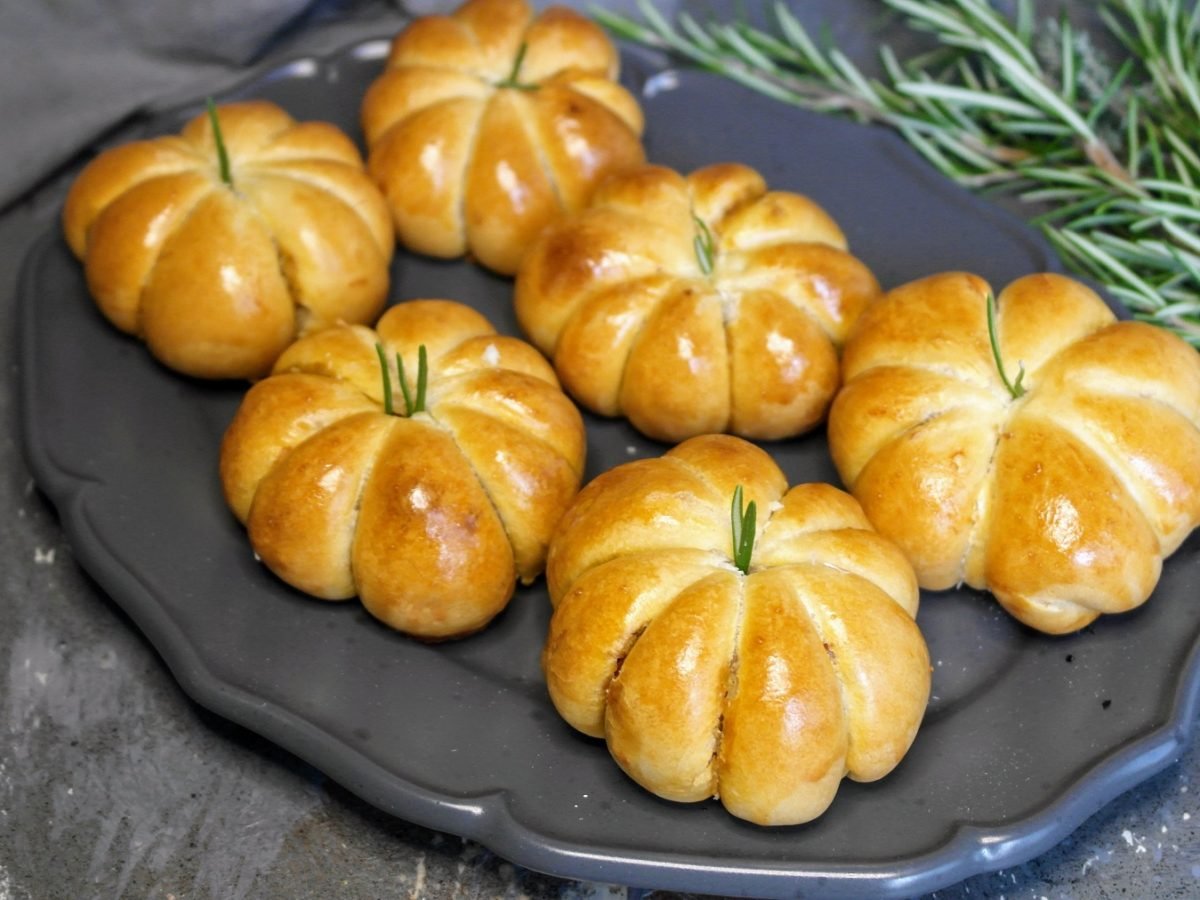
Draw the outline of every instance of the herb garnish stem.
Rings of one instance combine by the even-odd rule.
[[[405,404],[406,416],[411,416],[414,409],[414,404],[406,376],[403,360],[401,355],[398,351],[395,355],[400,388]]]
[[[385,352],[382,344],[377,342],[375,348],[379,361],[382,379],[384,412],[388,415],[394,415],[392,386],[389,368]]]
[[[706,222],[693,212],[692,217],[695,228],[695,233],[693,241],[693,247],[698,264],[704,275],[708,276],[712,275],[714,269],[715,245],[713,235]]]
[[[633,0],[641,20],[596,7],[592,15],[618,36],[659,49],[778,101],[892,127],[945,176],[974,190],[1001,190],[1036,205],[1034,219],[1071,270],[1098,282],[1139,318],[1165,328],[1200,349],[1200,123],[1200,18],[1195,4],[1169,0],[1107,0],[1098,4],[1099,34],[1073,26],[1067,16],[1039,19],[1037,0],[998,4],[1016,13],[1008,17],[983,0],[882,0],[914,33],[933,39],[934,49],[904,58],[887,46],[880,47],[878,74],[861,67],[848,53],[811,34],[787,0],[761,4],[768,12],[750,17],[747,3],[732,4],[735,13],[722,22],[701,3],[669,20],[651,0]]]
[[[424,345],[420,345],[418,349],[418,375],[416,399],[414,407],[410,415],[414,412],[424,411],[425,407],[428,370],[427,353]]]
[[[223,183],[232,189],[234,188],[229,158],[220,124],[217,108],[210,96],[206,101],[206,105],[208,117],[212,131],[218,159],[220,177]]]
[[[526,91],[536,90],[537,85],[519,81],[519,74],[528,49],[527,43],[522,42],[517,51],[511,71],[506,78],[496,83],[496,88],[508,88]]]
[[[734,490],[731,508],[733,559],[735,566],[744,574],[749,574],[756,532],[756,504],[753,500],[743,510],[743,488],[739,484]]]
[[[400,392],[404,401],[404,413],[395,410],[393,386],[386,353],[382,344],[376,341],[375,348],[380,364],[383,392],[385,414],[409,417],[425,410],[428,374],[427,348],[423,344],[418,347],[418,369],[415,396],[410,387],[406,374],[402,356],[398,351],[395,356]]]
[[[989,291],[986,296],[986,307],[988,334],[994,361],[1001,380],[1013,399],[1018,399],[1025,394],[1026,390],[1022,384],[1025,373],[1023,364],[1020,365],[1015,382],[1010,382],[1007,376],[1000,350],[995,315],[996,301],[994,295]]]

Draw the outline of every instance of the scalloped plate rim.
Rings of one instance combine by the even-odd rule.
[[[757,894],[861,897],[868,884],[876,897],[900,898],[943,888],[973,875],[1019,864],[1050,850],[1104,805],[1173,763],[1192,737],[1200,698],[1200,643],[1191,647],[1173,698],[1168,721],[1110,751],[1033,815],[1005,827],[958,821],[946,842],[893,865],[870,863],[807,863],[747,865],[744,861],[698,860],[690,853],[615,853],[547,838],[511,815],[503,786],[467,802],[455,802],[386,771],[343,739],[211,672],[199,650],[131,570],[110,553],[87,521],[88,499],[105,481],[62,469],[44,443],[35,406],[37,374],[29,359],[37,316],[27,298],[35,286],[37,262],[59,238],[57,223],[31,244],[17,281],[20,445],[37,484],[53,503],[79,563],[145,634],[186,694],[203,707],[265,738],[316,767],[363,800],[401,819],[479,841],[516,864],[561,877],[671,890]],[[297,56],[228,88],[222,95],[240,95],[309,61],[319,66],[382,40],[368,37],[326,53]],[[956,202],[974,201],[1001,225],[1029,230],[1023,219],[928,172],[930,185],[954,195]],[[881,129],[873,129],[909,163],[921,160],[910,147]],[[176,113],[194,104],[178,103]]]

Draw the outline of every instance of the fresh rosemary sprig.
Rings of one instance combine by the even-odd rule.
[[[756,520],[756,504],[753,500],[743,510],[743,488],[738,484],[733,494],[731,509],[732,543],[734,564],[744,575],[749,573],[755,538]]]
[[[217,108],[210,96],[206,101],[207,114],[212,131],[218,159],[220,177],[223,183],[232,189],[233,182],[230,163],[220,124]]]
[[[495,83],[496,88],[507,88],[525,91],[532,91],[537,89],[537,85],[520,81],[518,77],[528,49],[527,43],[522,42],[517,51],[511,71],[505,79]]]
[[[1025,372],[1024,365],[1020,363],[1016,380],[1011,383],[1007,375],[1000,350],[995,318],[996,314],[996,299],[990,290],[985,297],[988,334],[994,361],[1001,380],[1013,399],[1018,399],[1026,393],[1023,383]]]
[[[693,247],[697,262],[703,274],[707,276],[712,275],[714,270],[715,248],[714,239],[710,229],[702,218],[693,213],[692,217],[695,228],[695,232],[693,240]]]
[[[385,349],[381,343],[376,342],[375,349],[379,360],[382,382],[384,409],[386,414],[410,417],[425,410],[428,372],[427,352],[424,344],[418,346],[418,370],[415,396],[409,385],[401,353],[395,354],[399,385],[405,408],[403,414],[395,410],[393,385]]]
[[[685,12],[671,23],[647,0],[638,0],[642,22],[598,9],[594,16],[618,36],[666,51],[776,99],[820,112],[846,114],[896,129],[943,174],[972,189],[1002,188],[1046,209],[1034,218],[1071,268],[1100,282],[1138,317],[1170,329],[1200,347],[1200,7],[1175,0],[1103,0],[1102,20],[1130,57],[1114,71],[1088,32],[1074,29],[1066,18],[1037,22],[1033,0],[1017,0],[1015,20],[1002,16],[985,0],[880,0],[903,15],[912,29],[933,33],[939,49],[903,62],[889,47],[880,48],[883,78],[868,77],[842,50],[818,45],[783,1],[774,2],[774,28],[757,28],[745,20],[701,22]]]

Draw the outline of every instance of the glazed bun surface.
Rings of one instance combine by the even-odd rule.
[[[160,362],[184,374],[206,378],[256,378],[267,374],[279,355],[297,336],[338,322],[365,323],[377,317],[387,295],[394,238],[384,200],[365,172],[360,155],[349,138],[329,123],[296,121],[281,108],[264,100],[217,106],[217,115],[228,156],[232,187],[222,179],[219,155],[208,115],[197,116],[177,135],[124,144],[102,153],[83,170],[70,189],[62,214],[67,244],[83,262],[89,290],[104,316],[118,329],[141,338]]]
[[[604,416],[625,416],[642,434],[671,443],[705,433],[728,432],[752,439],[781,439],[808,431],[823,421],[839,380],[838,349],[855,320],[881,293],[872,272],[846,250],[846,239],[833,219],[813,201],[798,194],[769,190],[759,173],[739,163],[711,165],[685,176],[662,166],[648,166],[604,182],[586,210],[549,226],[529,252],[517,276],[514,305],[523,331],[553,362],[565,388],[584,406]]]
[[[947,272],[897,288],[865,314],[846,346],[843,361],[845,385],[834,404],[828,430],[831,451],[840,474],[876,528],[901,546],[925,588],[941,589],[962,583],[990,591],[1009,612],[1030,626],[1049,633],[1073,632],[1105,614],[1129,610],[1146,601],[1158,580],[1162,563],[1200,522],[1200,356],[1182,340],[1158,327],[1116,318],[1092,290],[1057,274],[1029,275],[1010,284],[997,296],[997,344],[1010,384],[1020,378],[1024,394],[1015,399],[1002,380],[990,346],[986,309],[990,286],[973,275]]]
[[[280,357],[274,373],[250,389],[223,439],[220,464],[223,489],[231,509],[246,525],[253,550],[282,580],[316,597],[334,600],[359,596],[369,612],[392,627],[426,640],[455,637],[480,629],[510,601],[517,578],[527,584],[541,573],[552,531],[580,485],[586,445],[581,418],[542,357],[527,343],[497,334],[480,314],[456,302],[424,299],[391,307],[373,330],[363,326],[335,327],[298,341]],[[396,356],[403,360],[410,394],[416,394],[420,346],[428,358],[425,410],[407,416],[386,414],[377,342],[388,360],[395,408],[404,409]]]
[[[694,802],[717,796],[732,814],[759,824],[780,825],[810,821],[828,808],[844,776],[865,782],[883,777],[899,763],[914,739],[931,690],[928,651],[914,619],[919,598],[915,576],[896,547],[873,531],[853,497],[826,484],[805,484],[788,489],[782,473],[767,453],[738,437],[697,436],[659,458],[627,463],[598,477],[581,491],[552,542],[547,574],[554,610],[542,659],[551,698],[568,723],[587,734],[604,737],[615,760],[638,783],[666,799]],[[739,484],[759,513],[749,575],[731,563],[730,498]]]
[[[550,219],[583,207],[595,185],[607,175],[642,162],[642,112],[633,96],[615,81],[620,58],[601,27],[566,7],[551,7],[537,14],[525,0],[470,0],[451,14],[417,18],[394,39],[384,72],[368,89],[362,104],[362,123],[369,150],[368,167],[387,198],[401,244],[416,252],[448,259],[471,253],[483,266],[512,275],[529,243]]]

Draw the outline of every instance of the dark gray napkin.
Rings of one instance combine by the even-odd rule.
[[[272,60],[294,53],[323,51],[362,37],[387,34],[399,28],[404,20],[399,7],[381,0],[157,0],[12,0],[0,4],[0,139],[0,209],[14,201],[97,137],[137,112],[158,110],[220,90]]]
[[[292,55],[331,51],[356,40],[394,34],[409,16],[453,10],[457,0],[130,0],[3,0],[0,4],[0,165],[0,210],[19,199],[105,133],[137,113],[157,111],[216,92]],[[560,4],[584,9],[597,4],[630,13],[635,7],[634,0],[557,0]],[[657,0],[656,6],[668,14],[678,8],[679,0]],[[537,9],[549,5],[548,0],[532,0]]]

